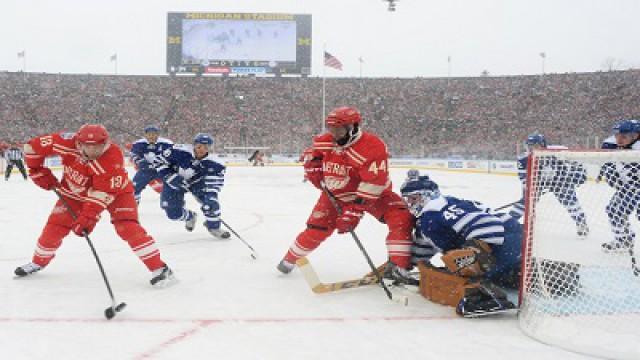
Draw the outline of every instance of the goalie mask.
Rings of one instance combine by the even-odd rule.
[[[412,214],[417,217],[421,214],[423,209],[429,201],[440,197],[440,193],[438,185],[427,176],[420,176],[416,179],[409,179],[402,185],[401,190],[402,196]]]

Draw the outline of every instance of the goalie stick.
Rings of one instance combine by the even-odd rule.
[[[377,276],[371,273],[357,279],[328,283],[321,282],[315,270],[305,256],[296,261],[296,264],[302,273],[307,283],[314,293],[321,294],[371,285],[377,284],[378,280]],[[408,296],[393,296],[392,301],[408,306]],[[386,266],[386,262],[375,270],[378,271]]]

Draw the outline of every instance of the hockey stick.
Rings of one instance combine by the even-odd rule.
[[[307,283],[311,288],[314,293],[321,294],[371,285],[378,284],[378,278],[372,272],[358,279],[349,280],[330,283],[325,283],[321,282],[315,270],[311,265],[309,261],[305,256],[297,260],[296,264],[301,271]],[[408,296],[397,296],[390,299],[393,301],[408,306]],[[386,262],[375,270],[378,271],[382,269],[386,266]]]
[[[358,279],[349,280],[330,283],[322,283],[319,278],[316,272],[311,265],[306,257],[297,259],[296,264],[301,271],[308,284],[314,293],[325,293],[364,286],[375,284],[379,281],[374,275],[368,275]]]
[[[103,267],[100,260],[98,255],[86,231],[83,231],[83,236],[86,240],[92,252],[96,262],[98,266],[107,289],[112,303],[111,307],[105,309],[104,314],[107,319],[110,320],[119,312],[123,311],[127,304],[123,302],[116,305],[116,301],[112,290]],[[75,221],[77,218],[76,214],[61,194],[54,188],[53,190],[58,197],[61,201],[66,209],[70,214]]]
[[[349,232],[352,236],[354,240],[364,256],[371,269],[373,273],[377,278],[379,282],[386,294],[389,299],[393,301],[393,295],[385,284],[381,275],[374,265],[370,257],[357,236],[353,230],[349,230]],[[339,215],[342,213],[342,209],[337,200],[331,191],[327,188],[325,183],[321,181],[321,187],[322,191],[326,194]]]
[[[253,247],[246,241],[235,231],[223,220],[221,218],[221,223],[249,248],[251,252],[250,256],[255,260],[256,258],[257,260],[257,254]]]
[[[520,200],[518,200],[513,202],[499,207],[492,210],[493,211],[499,211],[505,209],[514,205],[520,202]]]

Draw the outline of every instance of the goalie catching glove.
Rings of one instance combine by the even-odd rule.
[[[480,276],[492,269],[495,265],[495,258],[491,253],[491,249],[488,244],[483,241],[474,239],[466,241],[462,249],[456,249],[448,251],[442,255],[442,260],[448,270],[455,274],[458,274],[464,277],[475,277]]]

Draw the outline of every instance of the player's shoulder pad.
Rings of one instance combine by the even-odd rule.
[[[170,140],[166,138],[160,137],[159,137],[157,141],[157,143],[162,143],[171,145],[175,144]]]
[[[529,153],[524,153],[520,154],[517,158],[517,161],[520,162],[527,161],[525,160],[529,157]]]
[[[133,144],[133,145],[138,144],[148,144],[148,143],[147,139],[143,138],[136,140]]]
[[[362,135],[351,147],[356,150],[362,153],[375,154],[379,154],[381,153],[388,154],[386,145],[381,138],[376,135],[372,133],[363,131]]]
[[[102,155],[96,160],[108,174],[114,170],[123,169],[124,167],[124,156],[122,150],[117,144],[111,143]]]
[[[423,209],[421,214],[424,214],[428,212],[440,212],[444,207],[448,205],[448,197],[444,196],[440,196],[437,198],[429,201]]]
[[[209,170],[218,171],[226,169],[224,165],[220,163],[215,160],[213,155],[209,154],[207,157],[202,160],[202,163],[206,165]]]

